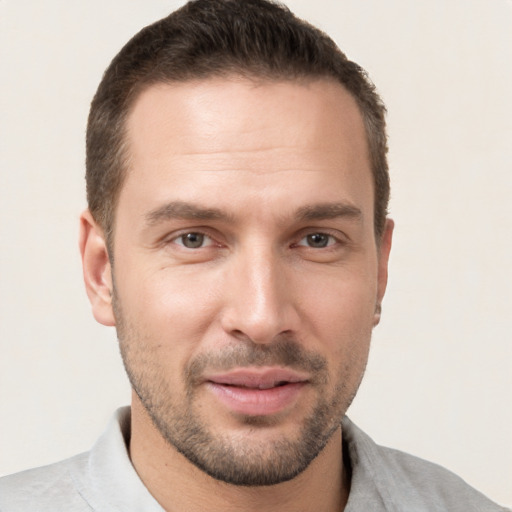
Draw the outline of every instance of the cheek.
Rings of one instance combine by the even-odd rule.
[[[148,342],[166,347],[171,346],[175,349],[182,345],[189,348],[200,340],[202,334],[215,316],[217,301],[218,287],[213,276],[199,272],[191,266],[187,268],[165,268],[144,270],[143,266],[131,263],[131,268],[137,268],[138,272],[125,275],[124,279],[120,276],[121,281],[117,287],[124,314],[139,331],[144,333]]]
[[[149,385],[170,385],[175,389],[182,389],[183,383],[182,372],[187,363],[200,349],[206,326],[212,316],[204,312],[208,310],[205,295],[199,292],[192,279],[180,279],[178,274],[172,271],[148,272],[140,272],[140,266],[137,275],[128,276],[116,287],[119,306],[118,331],[124,359],[130,374],[140,383],[144,382]],[[121,278],[121,273],[115,278],[118,282]]]
[[[366,364],[372,332],[375,307],[376,285],[372,279],[363,279],[360,274],[353,278],[337,276],[339,280],[333,277],[316,288],[314,292],[309,293],[307,303],[303,303],[302,317],[308,324],[306,328],[311,334],[314,341],[317,345],[316,349],[327,357],[331,369],[334,373],[344,375],[345,380],[353,382],[353,386],[357,385]]]
[[[372,323],[375,308],[377,288],[375,279],[366,279],[363,274],[344,275],[340,272],[317,282],[317,286],[311,289],[311,283],[305,282],[300,286],[305,290],[300,294],[305,300],[301,301],[304,315],[314,318],[314,323],[318,329],[331,331],[340,335],[350,332],[356,332],[360,330],[367,332]]]

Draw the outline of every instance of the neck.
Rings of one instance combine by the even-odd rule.
[[[138,400],[133,400],[132,409],[132,425],[130,444],[130,457],[139,476],[151,494],[167,512],[197,512],[207,510],[211,512],[236,510],[247,512],[264,510],[270,512],[276,511],[283,512],[303,510],[314,510],[318,512],[338,512],[344,509],[348,496],[349,483],[348,474],[343,462],[341,430],[336,431],[324,449],[302,473],[290,481],[270,486],[256,487],[237,486],[216,480],[200,470],[164,440],[152,423],[145,410]]]

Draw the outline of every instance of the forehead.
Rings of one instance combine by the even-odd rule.
[[[306,144],[331,153],[336,145],[338,155],[358,152],[362,159],[368,157],[366,138],[362,117],[355,101],[345,88],[332,80],[286,81],[257,81],[234,76],[232,77],[153,85],[143,91],[137,99],[128,117],[127,128],[130,154],[139,157],[146,156],[155,157],[165,147],[166,153],[218,153],[224,151],[234,157],[237,152],[258,151],[262,152],[266,149],[293,148],[299,152]]]
[[[286,191],[299,196],[318,188],[320,194],[329,195],[326,179],[345,188],[357,189],[366,196],[374,196],[364,124],[357,103],[341,85],[331,80],[289,81],[256,81],[236,77],[153,85],[142,92],[135,102],[127,120],[128,173],[119,199],[134,202],[137,197],[153,203],[174,200],[192,200],[202,186],[208,203],[225,202],[226,194],[217,197],[222,188],[229,191],[229,198],[257,196],[259,201],[270,202],[283,200]],[[324,201],[340,199],[326,197]]]

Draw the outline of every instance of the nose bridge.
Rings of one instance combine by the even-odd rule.
[[[225,313],[225,329],[238,336],[242,334],[256,343],[262,344],[271,342],[276,336],[293,328],[292,321],[292,305],[289,300],[289,294],[286,285],[286,276],[282,259],[276,250],[269,245],[261,242],[256,242],[247,246],[236,255],[236,262],[230,274],[229,283],[228,302]]]

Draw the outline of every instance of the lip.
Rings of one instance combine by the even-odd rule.
[[[301,392],[308,382],[308,375],[286,368],[268,368],[243,368],[235,369],[225,373],[208,375],[205,379],[205,385],[216,397],[219,401],[233,413],[256,416],[276,414],[293,405]]]

